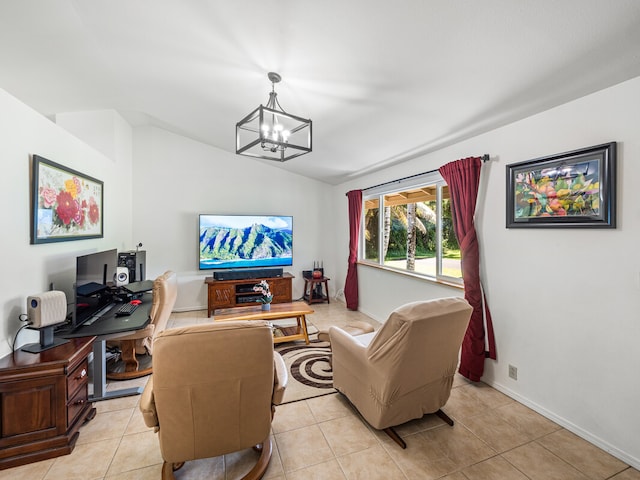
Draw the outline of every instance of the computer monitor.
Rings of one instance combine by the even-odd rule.
[[[74,327],[81,325],[88,319],[114,302],[112,287],[117,265],[117,249],[104,251],[80,256],[76,258],[75,301],[72,323]]]

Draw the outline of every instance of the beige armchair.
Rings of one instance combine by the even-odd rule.
[[[329,330],[333,356],[334,387],[348,398],[370,425],[377,429],[383,430],[405,449],[406,445],[392,427],[434,412],[452,426],[454,422],[440,409],[447,403],[458,363],[460,347],[473,309],[465,299],[452,297],[428,301],[410,303],[395,310],[381,328],[376,332],[354,337],[335,326]]]
[[[167,271],[154,280],[152,292],[153,298],[150,313],[151,322],[143,329],[137,330],[129,335],[107,342],[108,347],[120,349],[121,361],[110,367],[107,378],[117,380],[125,380],[149,375],[152,371],[151,357],[143,358],[142,362],[140,356],[147,354],[151,356],[153,354],[154,340],[158,333],[165,329],[177,297],[177,275],[172,271]]]
[[[153,375],[149,380],[140,400],[140,408],[147,426],[152,427],[158,432],[161,453],[164,460],[162,479],[174,479],[173,472],[181,467],[186,461],[219,456],[252,447],[261,453],[256,465],[243,479],[260,479],[266,471],[271,457],[271,421],[277,404],[281,403],[288,378],[284,362],[278,353],[274,352],[271,326],[266,321],[230,321],[165,330],[156,337],[153,358]]]

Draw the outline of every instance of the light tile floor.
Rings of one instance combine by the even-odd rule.
[[[458,376],[444,411],[457,422],[451,428],[432,414],[400,426],[397,430],[407,443],[407,449],[403,450],[384,434],[369,427],[341,395],[335,394],[278,406],[272,430],[273,455],[265,479],[276,480],[376,480],[415,480],[426,479],[461,480],[640,480],[640,473],[622,462],[485,384],[473,384]],[[82,428],[76,447],[70,455],[1,471],[0,480],[159,480],[162,462],[156,436],[144,423],[138,409],[139,396],[96,402],[98,415]],[[176,479],[237,479],[248,471],[257,457],[250,449],[231,455],[187,463],[176,475]],[[313,305],[315,313],[308,318],[320,330],[331,324],[344,325],[351,317],[377,324],[360,313],[347,311],[342,303]],[[203,312],[173,313],[168,327],[210,321]],[[108,390],[147,383],[144,379],[109,384]]]

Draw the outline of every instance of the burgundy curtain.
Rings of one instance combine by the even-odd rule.
[[[496,359],[495,343],[490,312],[481,286],[479,262],[479,246],[474,224],[474,219],[482,162],[480,157],[471,157],[449,163],[441,167],[439,171],[449,187],[454,230],[461,249],[461,264],[466,299],[473,308],[471,319],[463,341],[459,373],[473,381],[479,381],[483,373],[485,357]],[[485,332],[488,346],[488,353],[485,349]]]
[[[358,287],[357,268],[359,233],[361,223],[362,203],[362,190],[354,190],[347,193],[349,211],[349,233],[350,239],[349,248],[348,269],[344,289],[347,308],[351,310],[357,310],[358,306]]]

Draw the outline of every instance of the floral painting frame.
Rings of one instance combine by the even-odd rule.
[[[513,164],[507,166],[506,228],[616,228],[616,141],[599,145]]]
[[[32,165],[32,193],[31,244],[37,244],[66,241],[100,238],[104,237],[103,224],[103,182],[40,156],[33,154]]]

